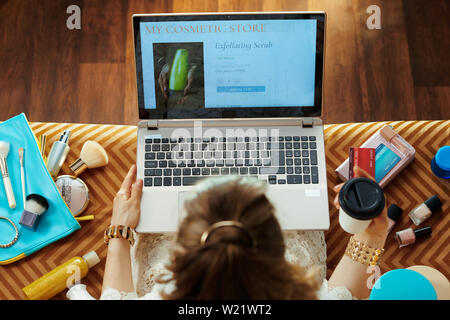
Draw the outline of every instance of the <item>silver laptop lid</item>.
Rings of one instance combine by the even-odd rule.
[[[172,119],[294,117],[314,117],[321,116],[325,28],[326,18],[324,12],[278,12],[274,13],[155,14],[133,15],[133,22],[139,115],[141,119]]]

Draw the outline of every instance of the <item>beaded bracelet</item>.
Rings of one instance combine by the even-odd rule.
[[[13,240],[10,242],[6,244],[0,244],[0,248],[8,248],[15,244],[18,239],[19,235],[19,232],[17,227],[12,220],[6,217],[0,216],[0,219],[6,220],[7,221],[12,225],[14,229],[16,234]]]

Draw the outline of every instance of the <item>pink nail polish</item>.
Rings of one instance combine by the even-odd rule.
[[[400,231],[396,233],[395,237],[398,242],[400,248],[410,245],[415,243],[418,236],[419,237],[429,235],[432,233],[431,227],[429,226],[428,226],[423,228],[414,230],[410,228]]]

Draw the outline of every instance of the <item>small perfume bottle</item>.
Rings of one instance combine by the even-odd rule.
[[[400,231],[396,233],[395,237],[399,245],[399,248],[414,244],[416,241],[418,237],[429,235],[433,232],[430,226],[428,226],[423,228],[414,230],[410,228]]]
[[[388,233],[390,233],[390,232],[401,217],[403,213],[403,211],[401,208],[394,204],[392,204],[388,209]]]
[[[443,205],[441,201],[438,197],[437,195],[434,195],[415,208],[409,213],[409,216],[413,223],[417,226],[427,219],[435,212],[439,210],[442,206]]]

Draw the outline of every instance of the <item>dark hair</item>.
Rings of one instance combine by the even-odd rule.
[[[195,198],[185,201],[186,216],[180,226],[177,236],[177,247],[173,252],[171,262],[167,267],[172,273],[172,278],[158,281],[162,283],[174,280],[176,288],[171,294],[161,293],[165,299],[315,299],[318,287],[313,274],[307,274],[303,268],[288,263],[285,259],[285,247],[282,232],[274,213],[274,208],[265,195],[265,188],[254,178],[231,178],[221,183],[209,181],[212,185],[205,190],[199,192]],[[222,227],[211,232],[205,245],[201,245],[200,240],[202,236],[213,224],[224,220],[240,222],[247,230],[234,227]]]

